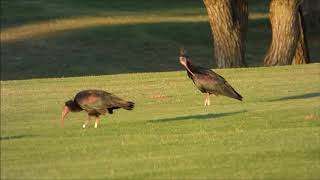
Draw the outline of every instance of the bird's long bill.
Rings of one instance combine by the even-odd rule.
[[[189,69],[188,65],[184,64],[183,64],[187,70],[188,72],[192,74],[192,76],[195,76],[193,72]]]
[[[69,107],[65,106],[64,106],[61,116],[61,123],[60,121],[61,125],[60,123],[62,129],[64,126],[64,121],[65,117],[70,111]]]

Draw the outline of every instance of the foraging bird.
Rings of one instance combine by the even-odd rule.
[[[190,60],[188,56],[185,55],[185,51],[182,49],[180,52],[180,58],[179,56],[180,63],[184,66],[187,71],[188,76],[194,83],[197,88],[203,93],[204,93],[205,99],[204,105],[206,106],[210,105],[210,95],[213,94],[217,96],[217,95],[221,95],[236,99],[242,101],[242,96],[232,88],[230,84],[221,76],[216,73],[210,69],[205,68],[198,66],[193,65]]]
[[[88,118],[84,123],[82,127],[85,129],[91,117],[96,117],[95,126],[93,127],[97,128],[99,121],[99,116],[105,114],[107,110],[109,114],[112,114],[114,109],[123,108],[127,110],[132,110],[134,107],[134,103],[129,101],[126,101],[112,94],[102,90],[84,90],[78,93],[77,93],[74,99],[75,100],[70,100],[66,102],[62,112],[61,119],[61,127],[64,127],[64,119],[69,112],[79,112],[83,110],[85,110],[88,114]]]

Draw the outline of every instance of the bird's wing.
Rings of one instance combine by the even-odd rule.
[[[199,84],[203,88],[208,92],[211,92],[217,94],[223,94],[223,93],[228,86],[230,86],[224,78],[216,73],[209,69],[203,69],[205,68],[201,69],[201,73],[196,74],[196,78]]]
[[[82,96],[81,98],[76,99],[79,105],[84,109],[88,111],[97,111],[101,109],[105,109],[104,107],[103,100],[98,96],[94,94],[90,94],[86,96]]]
[[[123,104],[127,102],[122,99],[112,94],[108,93],[109,94],[104,94],[102,100],[103,98],[103,102],[106,108],[113,108],[122,107]]]
[[[226,80],[221,76],[213,71],[209,69],[201,68],[202,69],[197,69],[199,70],[195,73],[196,77],[194,78],[198,79],[198,81],[204,84],[217,84],[226,82]]]
[[[100,113],[103,114],[107,111],[106,110],[112,109],[123,108],[130,110],[133,108],[133,102],[128,102],[110,93],[104,91],[98,90],[86,90],[80,92],[76,95],[75,100],[79,105],[80,107],[89,112],[95,111]]]
[[[221,76],[211,70],[206,70],[206,72],[197,77],[199,82],[197,83],[201,84],[201,87],[206,90],[206,92],[212,93],[218,95],[222,95],[227,96],[232,98],[241,99],[242,97],[241,95],[237,93],[229,83]]]
[[[205,74],[211,78],[217,81],[226,82],[226,80],[221,76],[210,69],[205,69],[203,68],[202,70],[204,74]]]
[[[76,95],[75,100],[83,109],[90,112],[91,111],[97,111],[102,113],[104,112],[106,108],[104,96],[106,95],[104,94],[110,94],[110,93],[98,90],[85,90],[80,92]]]

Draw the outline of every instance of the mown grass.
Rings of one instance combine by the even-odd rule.
[[[240,102],[223,97],[211,97],[212,105],[208,107],[203,107],[203,98],[184,73],[175,71],[182,68],[177,61],[178,50],[182,46],[186,47],[193,61],[207,67],[213,66],[210,27],[206,19],[206,14],[202,1],[186,0],[164,1],[72,0],[65,1],[33,0],[28,1],[8,0],[1,0],[1,179],[317,179],[320,175],[320,137],[319,124],[320,116],[320,64],[266,68],[251,68],[216,70],[222,75],[244,96],[244,101]],[[75,113],[68,116],[65,129],[59,129],[59,119],[64,101],[73,98],[74,94],[80,90],[93,88],[105,89],[121,97],[136,102],[136,108],[132,112],[121,110],[110,116],[103,117],[99,128],[95,129],[91,126],[86,130],[81,129],[81,124],[86,118],[85,113]],[[260,66],[271,39],[270,26],[267,19],[267,1],[249,0],[250,16],[246,60],[249,66]],[[319,34],[310,34],[308,41],[313,63],[319,60]],[[134,72],[154,72],[156,71],[174,71],[158,73],[131,73]]]
[[[106,1],[96,0],[73,0],[65,1],[57,0],[53,1],[45,0],[20,1],[16,0],[2,0],[1,5],[1,80],[8,80],[38,78],[61,77],[116,74],[138,72],[176,71],[181,68],[177,61],[177,55],[180,48],[185,47],[194,60],[207,67],[213,67],[212,56],[212,38],[205,8],[202,1],[187,0],[163,1],[149,1],[143,0],[127,1],[110,0]],[[268,1],[250,0],[249,5],[250,12],[246,58],[247,64],[251,67],[261,66],[266,52],[269,46],[271,39],[270,25],[268,19]],[[320,58],[319,34],[315,33],[309,36],[308,40],[312,62],[318,62]]]
[[[245,97],[243,102],[223,97],[211,97],[212,105],[208,107],[203,107],[203,97],[186,76],[185,72],[146,73],[68,78],[1,81],[1,179],[318,179],[320,175],[320,77],[319,64],[266,68],[231,69],[217,70],[224,77]],[[67,116],[65,129],[59,129],[59,119],[64,101],[72,98],[76,92],[89,88],[105,89],[121,97],[136,102],[134,111],[117,110],[114,114],[103,117],[98,129],[94,129],[92,121],[88,129],[81,129],[82,122],[86,119],[85,113],[74,113]]]

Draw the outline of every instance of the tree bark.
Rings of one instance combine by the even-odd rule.
[[[270,5],[269,14],[271,23],[272,31],[272,40],[271,45],[265,57],[264,62],[265,66],[284,65],[295,64],[308,63],[309,59],[308,50],[306,46],[306,42],[303,25],[303,20],[300,7],[301,0],[271,0]]]
[[[247,30],[248,14],[248,4],[247,0],[203,0],[207,10],[213,38],[214,60],[218,68],[224,68],[241,67],[246,66],[245,59],[245,43]]]
[[[304,18],[302,12],[301,7],[299,7],[298,15],[299,21],[299,38],[298,43],[296,49],[295,55],[293,58],[292,64],[305,64],[310,63],[310,59],[308,49],[307,41],[306,37],[306,33],[304,23]]]

